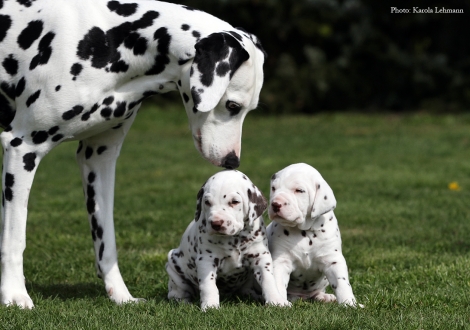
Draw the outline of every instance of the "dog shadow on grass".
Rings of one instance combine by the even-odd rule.
[[[62,301],[81,299],[90,299],[95,300],[104,299],[108,299],[104,286],[102,284],[96,283],[59,284],[39,284],[32,282],[27,282],[26,285],[28,291],[33,299],[33,300],[42,299],[58,299]],[[168,301],[166,292],[152,292],[149,296],[144,298],[144,301],[152,301],[157,302]]]
[[[62,300],[79,299],[94,299],[99,298],[106,297],[106,293],[103,286],[99,284],[95,283],[88,283],[66,284],[39,284],[32,282],[34,283],[27,283],[27,289],[31,294],[39,296],[43,299],[58,299]]]

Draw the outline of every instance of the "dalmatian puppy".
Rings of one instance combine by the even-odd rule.
[[[262,215],[267,205],[265,198],[254,184],[241,172],[234,170],[227,170],[218,173],[208,179],[197,195],[197,208],[194,220],[189,225],[183,235],[179,247],[170,251],[166,268],[169,275],[168,298],[188,302],[199,292],[202,310],[219,307],[219,292],[250,294],[257,299],[263,299],[267,304],[285,306],[290,306],[289,302],[279,294],[274,281],[272,259],[270,254]]]
[[[336,206],[336,200],[332,190],[316,169],[304,163],[290,165],[273,175],[271,181],[270,204],[268,210],[269,218],[273,221],[267,228],[269,247],[273,257],[275,278],[279,292],[291,301],[301,298],[325,302],[339,301],[337,303],[353,306],[357,305],[349,280],[346,262],[341,249],[342,244],[337,220],[333,212]],[[336,295],[328,294],[324,291],[330,284]]]
[[[64,141],[79,141],[76,157],[80,167],[91,233],[94,244],[97,274],[103,279],[107,294],[118,304],[137,300],[129,292],[120,274],[117,259],[113,219],[115,165],[124,139],[143,100],[153,95],[174,91],[180,92],[187,115],[195,147],[206,160],[219,167],[238,168],[240,160],[242,124],[247,113],[256,107],[263,81],[264,50],[256,37],[204,12],[185,6],[156,1],[126,0],[0,0],[0,126],[4,129],[0,136],[3,149],[1,263],[0,304],[32,308],[33,304],[26,290],[23,269],[23,252],[26,246],[27,203],[34,176],[40,162],[47,153]]]

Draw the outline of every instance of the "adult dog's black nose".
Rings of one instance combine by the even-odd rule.
[[[231,152],[225,156],[221,164],[221,166],[227,169],[234,169],[238,168],[240,164],[240,160],[236,155],[234,151]]]

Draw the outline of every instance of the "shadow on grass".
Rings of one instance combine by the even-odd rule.
[[[108,298],[106,293],[104,284],[90,283],[66,284],[48,284],[50,285],[38,284],[29,282],[26,285],[28,292],[33,295],[39,296],[43,299],[59,299],[63,301],[78,299],[92,299],[94,300],[102,298]],[[136,292],[134,292],[134,297],[138,297],[143,298],[148,301],[152,301],[159,302],[168,301],[167,296],[167,292],[155,292],[146,297],[145,295],[140,295]]]
[[[53,284],[47,285],[31,283],[27,283],[27,288],[29,292],[33,292],[41,296],[45,299],[50,298],[65,300],[81,298],[87,298],[94,299],[102,297],[106,297],[106,293],[103,285],[92,283],[64,284]]]

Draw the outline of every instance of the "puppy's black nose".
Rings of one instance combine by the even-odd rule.
[[[221,166],[227,169],[234,169],[238,168],[240,164],[240,160],[236,155],[234,151],[231,152],[225,156],[221,164]]]
[[[211,221],[211,226],[214,230],[219,231],[221,229],[224,222],[223,220],[213,220],[215,221]]]
[[[271,205],[273,210],[275,213],[279,212],[282,206],[282,205],[276,202],[273,202]]]

